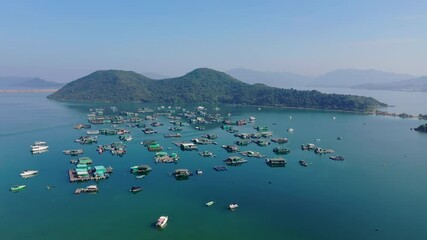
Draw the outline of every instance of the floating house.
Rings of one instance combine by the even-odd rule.
[[[290,149],[284,148],[282,148],[278,147],[280,148],[275,148],[274,147],[273,152],[279,155],[286,154],[290,153]]]
[[[188,169],[176,169],[173,173],[173,174],[177,180],[184,180],[190,178],[188,177],[193,175],[192,174]]]
[[[149,146],[148,144],[147,150],[148,148],[148,151],[153,152],[158,152],[163,150],[163,148],[160,144],[156,142],[152,142]]]
[[[286,164],[287,163],[285,159],[283,158],[268,158],[270,159],[266,159],[266,164],[270,166],[271,167],[284,167]]]
[[[238,156],[231,156],[224,160],[224,161],[227,165],[236,166],[236,165],[240,165],[247,162],[248,161]]]
[[[197,145],[193,143],[181,143],[180,146],[181,150],[186,151],[198,150],[197,149]]]

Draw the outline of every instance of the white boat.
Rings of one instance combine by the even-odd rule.
[[[249,117],[249,122],[253,123],[254,121],[255,123],[256,118],[252,116]]]
[[[31,151],[34,152],[41,152],[47,150],[49,147],[46,142],[39,141],[35,141],[37,142],[33,142],[35,143],[29,147],[31,147]]]
[[[210,201],[205,204],[207,206],[212,206],[214,203],[214,201]]]
[[[141,179],[145,177],[145,175],[138,175],[134,178],[139,179]]]
[[[238,208],[238,204],[236,203],[232,203],[234,204],[231,204],[227,207],[231,210],[236,210],[234,209]]]
[[[287,132],[293,132],[295,130],[293,128],[289,128],[288,130],[287,128]]]
[[[39,172],[36,170],[23,170],[20,174],[20,176],[24,178],[32,176],[37,174]]]
[[[160,216],[158,220],[157,221],[156,226],[159,228],[165,228],[167,224],[168,218],[168,216]]]

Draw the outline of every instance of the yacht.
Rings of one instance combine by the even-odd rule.
[[[39,172],[36,170],[23,170],[20,174],[21,177],[26,178],[37,174]]]
[[[168,219],[168,216],[160,216],[158,220],[157,221],[156,225],[158,228],[162,228],[161,229],[166,227]]]
[[[49,147],[46,142],[39,141],[35,141],[37,142],[33,142],[35,143],[29,147],[31,147],[31,151],[34,152],[39,152],[43,151],[48,150]]]

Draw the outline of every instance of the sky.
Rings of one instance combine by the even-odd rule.
[[[154,72],[170,76],[180,76],[198,67],[207,67],[222,71],[237,68],[245,68],[261,71],[284,71],[314,76],[338,69],[374,69],[391,72],[412,74],[416,76],[427,75],[427,1],[423,0],[283,0],[279,1],[271,0],[165,0],[141,1],[75,0],[71,1],[43,0],[14,1],[0,0],[0,76],[40,77],[52,81],[64,82],[71,81],[97,70],[106,69],[132,70],[140,73]]]

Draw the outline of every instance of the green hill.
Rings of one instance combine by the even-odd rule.
[[[354,111],[370,111],[377,107],[386,105],[372,98],[349,95],[331,94],[326,94],[315,91],[302,91],[291,89],[283,89],[271,87],[261,84],[250,85],[242,82],[225,73],[205,68],[199,68],[181,77],[159,80],[153,80],[134,72],[114,70],[98,71],[70,83],[48,97],[48,98],[61,101],[88,102],[145,102],[175,104],[198,103],[217,103],[274,106]]]

